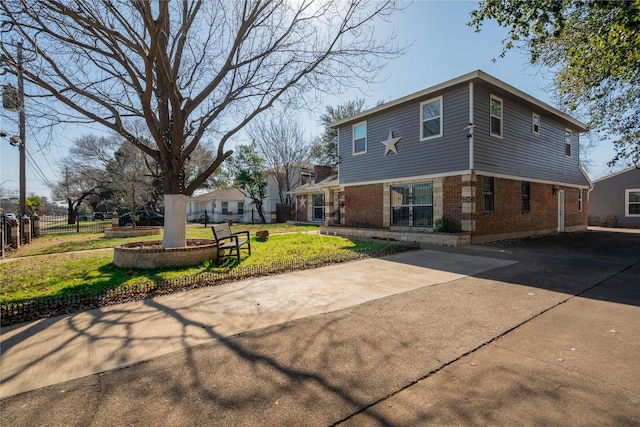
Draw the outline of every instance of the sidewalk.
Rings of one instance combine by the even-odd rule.
[[[557,425],[637,425],[640,421],[640,379],[636,373],[640,358],[640,236],[597,231],[502,245],[462,248],[437,248],[373,260],[361,261],[180,294],[4,329],[2,336],[2,396],[0,408],[8,425],[257,425],[462,425],[552,424]]]

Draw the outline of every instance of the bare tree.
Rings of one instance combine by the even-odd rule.
[[[25,61],[23,74],[28,87],[35,88],[27,97],[51,97],[58,101],[57,117],[96,122],[116,132],[160,165],[165,195],[166,224],[162,247],[186,246],[186,205],[188,198],[232,153],[224,145],[256,116],[279,102],[291,107],[307,100],[304,94],[332,91],[336,93],[361,81],[372,82],[387,60],[398,56],[404,49],[394,44],[394,34],[383,40],[375,39],[374,22],[387,19],[396,8],[395,0],[295,0],[194,1],[86,0],[73,2],[53,0],[2,0],[2,31],[24,43],[25,52],[32,52],[32,57]],[[188,181],[184,165],[208,131],[218,140],[215,157],[209,167]],[[17,74],[18,62],[10,45],[1,44],[0,50],[9,73]],[[142,120],[152,141],[142,140],[131,123]]]
[[[67,206],[68,224],[75,224],[80,206],[89,196],[97,194],[104,181],[104,171],[93,167],[79,165],[70,158],[63,162],[61,178],[52,189],[55,198],[65,199]]]
[[[309,163],[310,158],[311,144],[306,138],[303,130],[298,122],[291,120],[285,121],[279,118],[273,118],[269,121],[255,121],[249,127],[248,132],[254,142],[256,151],[264,160],[269,173],[273,175],[277,183],[280,203],[287,204],[292,202],[289,191],[301,184],[302,174],[303,169],[308,169],[313,166]]]

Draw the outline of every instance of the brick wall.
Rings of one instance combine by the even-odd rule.
[[[462,176],[453,176],[451,177],[445,177],[442,184],[443,190],[443,216],[453,220],[456,232],[461,230],[462,210]]]
[[[521,181],[501,178],[494,178],[494,212],[484,212],[483,177],[478,175],[475,190],[476,212],[473,216],[475,223],[474,237],[492,235],[510,237],[522,236],[555,231],[558,226],[558,196],[554,189],[554,185],[530,182],[530,212],[522,212],[522,192]],[[587,217],[586,196],[583,190],[583,211],[578,213],[578,189],[559,186],[558,190],[565,190],[565,228],[586,226]],[[475,243],[483,239],[474,239]]]
[[[346,198],[346,202],[344,216],[344,226],[352,227],[383,228],[383,184],[376,184],[345,187],[344,191]]]

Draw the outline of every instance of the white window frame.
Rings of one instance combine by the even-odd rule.
[[[578,197],[578,211],[581,212],[583,211],[583,191],[582,189],[578,189],[579,192]]]
[[[540,126],[541,124],[539,115],[535,113],[532,113],[532,119],[531,130],[533,134],[539,135],[540,133]],[[537,120],[537,131],[536,128],[536,118]]]
[[[244,215],[244,201],[237,201],[237,214],[240,215]]]
[[[228,201],[222,201],[221,213],[224,215],[228,214],[229,211],[228,206]]]
[[[572,157],[572,132],[569,128],[565,128],[564,137],[564,152],[566,157]],[[567,144],[567,135],[568,133],[569,138]],[[567,146],[568,148],[569,154],[567,154]]]
[[[629,210],[630,204],[629,197],[631,192],[640,192],[640,188],[635,188],[637,189],[625,189],[625,217],[640,217],[640,214],[630,214],[630,208]],[[634,204],[636,204],[635,201]]]
[[[352,153],[354,156],[359,155],[366,154],[368,146],[367,142],[367,130],[368,132],[367,125],[367,121],[363,121],[352,125]],[[356,152],[356,142],[355,133],[356,127],[360,126],[364,125],[365,129],[364,146],[364,151],[360,151]]]
[[[443,96],[439,96],[425,101],[420,103],[420,108],[419,112],[420,120],[420,141],[424,141],[436,138],[443,137]],[[435,120],[436,118],[440,120],[439,133],[434,135],[424,137],[424,127],[423,125],[425,121],[422,115],[423,111],[423,105],[431,103],[435,101],[439,101],[440,106],[439,115],[434,117],[429,118],[428,120]]]
[[[490,103],[489,108],[490,116],[490,120],[489,124],[490,134],[492,137],[496,137],[502,139],[504,132],[504,104],[503,99],[498,97],[494,95],[490,95]],[[500,134],[495,134],[492,130],[491,119],[495,117],[500,119]],[[500,110],[501,115],[499,117],[492,114],[492,104],[494,100],[499,102],[501,107]]]

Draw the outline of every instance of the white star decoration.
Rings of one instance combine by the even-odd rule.
[[[391,151],[393,151],[396,155],[398,154],[397,149],[395,144],[401,140],[401,137],[398,137],[394,138],[393,135],[392,130],[390,130],[389,133],[387,140],[384,140],[380,142],[385,146],[385,150],[384,155],[385,156]]]
[[[300,198],[299,199],[300,207],[304,208],[306,205],[306,198],[302,197]]]

